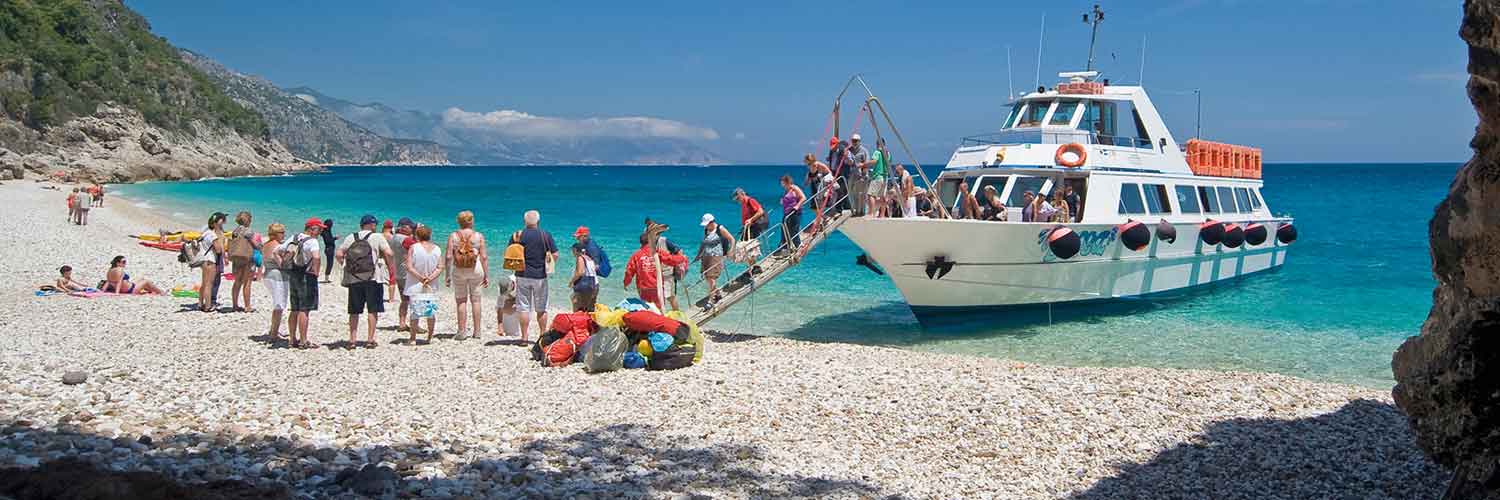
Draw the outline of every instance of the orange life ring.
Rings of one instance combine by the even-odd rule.
[[[1058,148],[1054,158],[1057,165],[1065,167],[1074,168],[1082,166],[1086,162],[1087,156],[1087,152],[1085,147],[1079,143],[1068,143]],[[1071,151],[1077,156],[1077,160],[1070,162],[1064,159],[1063,154]]]

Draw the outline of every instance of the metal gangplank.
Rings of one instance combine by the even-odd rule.
[[[844,223],[855,215],[849,210],[835,211],[827,207],[836,207],[845,200],[847,196],[821,204],[816,203],[815,195],[800,206],[805,216],[814,219],[796,230],[801,232],[801,244],[793,248],[788,245],[779,225],[774,225],[756,240],[760,249],[768,248],[766,241],[773,235],[782,239],[782,243],[725,281],[719,288],[720,299],[711,302],[706,296],[708,291],[702,289],[706,284],[702,279],[688,286],[688,290],[699,293],[705,298],[687,307],[690,311],[689,318],[700,326],[724,313],[788,270],[796,266],[813,249],[823,242]],[[730,259],[724,258],[719,266],[729,265]],[[821,209],[825,215],[819,217],[811,216]],[[720,276],[730,276],[727,272]],[[830,194],[825,200],[832,199]]]

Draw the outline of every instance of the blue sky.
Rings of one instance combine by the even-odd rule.
[[[925,161],[945,160],[960,136],[993,131],[1005,113],[1008,45],[1016,90],[1033,86],[1040,21],[1047,14],[1041,81],[1053,85],[1057,72],[1083,68],[1090,34],[1079,18],[1092,2],[949,2],[938,5],[898,2],[510,2],[500,3],[363,1],[359,2],[190,2],[144,0],[127,2],[173,43],[205,54],[239,71],[260,75],[284,87],[305,85],[344,99],[438,112],[454,107],[476,113],[510,110],[561,118],[642,116],[673,120],[718,132],[709,145],[731,161],[794,163],[823,135],[832,98],[849,74],[863,73]],[[1204,89],[1204,137],[1263,147],[1267,161],[1464,161],[1476,119],[1464,93],[1466,49],[1457,36],[1461,1],[1290,1],[1176,0],[1164,2],[1105,2],[1097,65],[1117,83],[1138,80],[1142,35],[1146,37],[1145,85],[1179,140],[1191,136],[1194,124],[1192,88]]]

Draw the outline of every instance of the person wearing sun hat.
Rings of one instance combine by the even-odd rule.
[[[291,317],[289,321],[290,345],[294,348],[311,348],[308,332],[310,312],[319,309],[318,275],[323,253],[319,237],[327,227],[321,219],[313,217],[306,220],[303,232],[284,244],[285,254],[281,257],[292,259],[291,271],[282,277],[288,282]]]
[[[734,247],[735,240],[728,230],[718,223],[713,215],[709,213],[704,213],[701,219],[700,225],[703,229],[704,233],[697,255],[700,265],[700,273],[704,278],[707,286],[704,299],[699,302],[699,306],[707,308],[720,299],[717,281],[723,270],[724,259],[729,249]]]

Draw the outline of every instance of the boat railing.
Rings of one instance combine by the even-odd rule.
[[[1116,136],[1071,129],[1050,130],[1044,128],[1010,130],[962,137],[960,147],[973,146],[1040,144],[1056,144],[1079,143],[1148,149],[1153,147],[1149,139],[1137,137]]]
[[[781,221],[776,224],[769,224],[766,230],[752,239],[761,253],[750,263],[733,262],[728,254],[707,270],[700,269],[695,279],[680,281],[683,298],[688,300],[687,304],[678,304],[688,309],[699,306],[692,300],[707,298],[714,291],[708,290],[705,275],[717,270],[717,287],[722,288],[732,279],[753,267],[760,267],[772,258],[785,258],[798,255],[801,248],[793,248],[790,243],[791,228],[786,226],[786,213],[781,213],[779,217],[773,217],[774,209],[765,211],[766,217],[772,221]],[[796,208],[805,216],[811,212],[811,221],[804,220],[795,230],[801,237],[805,247],[810,233],[815,233],[822,230],[827,222],[849,198],[844,178],[838,177],[835,181],[835,186],[825,187],[818,192],[807,196]],[[735,236],[737,245],[742,242],[750,229],[746,226]],[[694,264],[701,264],[701,259],[696,250],[689,264],[689,273]],[[781,238],[779,244],[772,245],[772,236]],[[771,248],[770,252],[763,252],[767,248]]]

